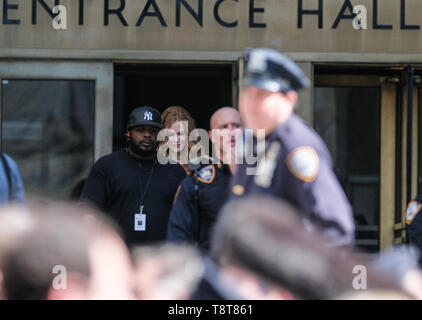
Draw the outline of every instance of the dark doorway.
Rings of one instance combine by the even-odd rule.
[[[136,64],[115,65],[114,90],[114,115],[113,138],[113,150],[117,150],[123,146],[122,134],[124,133],[128,116],[133,108],[147,105],[153,107],[162,112],[170,105],[179,105],[187,109],[195,120],[198,128],[209,129],[209,121],[211,114],[221,106],[232,106],[232,84],[233,64],[204,65]]]

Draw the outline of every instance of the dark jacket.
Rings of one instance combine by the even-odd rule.
[[[173,206],[170,215],[167,234],[167,240],[173,242],[177,242],[196,243],[201,250],[208,251],[211,231],[220,210],[227,198],[228,194],[231,175],[230,170],[226,165],[218,164],[211,164],[209,165],[204,165],[197,170],[197,173],[193,172],[184,178],[180,186]],[[199,188],[195,193],[195,184]]]
[[[130,246],[165,241],[166,237],[168,218],[175,194],[179,184],[185,176],[184,168],[177,164],[167,164],[163,165],[153,160],[139,160],[129,154],[126,150],[122,149],[99,159],[92,168],[82,192],[81,200],[91,202],[113,218],[120,226],[124,233],[126,242]],[[134,231],[135,215],[139,213],[141,202],[144,196],[144,207],[143,212],[146,216],[146,231]]]
[[[408,204],[407,211],[406,213],[407,217],[406,221],[408,238],[410,243],[418,248],[421,254],[422,252],[422,215],[420,212],[422,208],[422,194],[420,194]],[[422,261],[420,261],[422,267]]]
[[[246,158],[244,164],[239,167],[233,180],[231,192],[233,198],[241,197],[254,193],[261,193],[283,199],[297,208],[301,214],[307,228],[311,230],[318,229],[322,231],[329,245],[338,246],[349,245],[353,243],[354,235],[354,226],[352,210],[347,198],[333,171],[331,158],[329,152],[320,136],[297,116],[292,114],[284,124],[280,125],[265,138],[265,155],[266,161],[258,161],[258,165],[255,164],[256,173],[249,171],[254,167],[247,164]],[[255,142],[252,150],[259,151]]]

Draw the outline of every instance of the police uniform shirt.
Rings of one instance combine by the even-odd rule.
[[[318,229],[323,232],[328,244],[334,246],[350,245],[354,238],[354,225],[351,207],[332,169],[332,162],[328,150],[319,135],[296,115],[292,114],[284,124],[280,125],[270,134],[265,138],[266,162],[258,162],[257,168],[259,175],[246,175],[247,164],[240,166],[233,180],[231,189],[232,197],[241,197],[253,193],[263,193],[286,200],[299,209],[306,227],[311,230]]]
[[[409,203],[406,214],[406,218],[407,230],[410,242],[418,248],[422,253],[422,213],[420,213],[422,208],[422,194],[419,194],[414,200]]]
[[[99,159],[92,168],[81,195],[81,199],[92,202],[112,217],[120,226],[125,234],[128,245],[143,244],[151,242],[164,241],[166,237],[168,218],[176,190],[181,181],[185,176],[185,170],[178,164],[171,164],[161,165],[157,160],[149,188],[145,196],[144,209],[146,216],[146,231],[134,231],[134,215],[140,211],[141,198],[154,165],[154,160],[138,160],[123,149]]]
[[[197,172],[197,177],[192,173],[184,178],[181,184],[172,209],[170,215],[168,227],[167,240],[173,242],[196,243],[201,250],[206,251],[209,249],[209,243],[211,231],[220,210],[227,198],[229,193],[230,180],[232,175],[228,166],[220,164],[211,164],[209,165],[203,165]],[[198,186],[197,211],[195,203],[195,179],[197,179]]]

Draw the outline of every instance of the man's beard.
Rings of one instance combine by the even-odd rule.
[[[130,151],[137,155],[141,157],[149,157],[153,156],[156,152],[156,148],[158,144],[157,142],[155,143],[148,149],[147,150],[140,148],[140,146],[135,143],[134,142],[133,140],[129,140],[129,147]]]

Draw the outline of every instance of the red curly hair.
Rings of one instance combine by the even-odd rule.
[[[188,125],[188,138],[193,129],[197,128],[194,120],[188,111],[184,108],[180,106],[170,106],[164,110],[161,117],[161,121],[165,128],[170,128],[175,122],[182,121],[187,121]],[[188,140],[188,153],[194,144],[194,142]],[[187,164],[182,165],[187,171]],[[162,142],[161,145],[165,143],[166,142]]]

